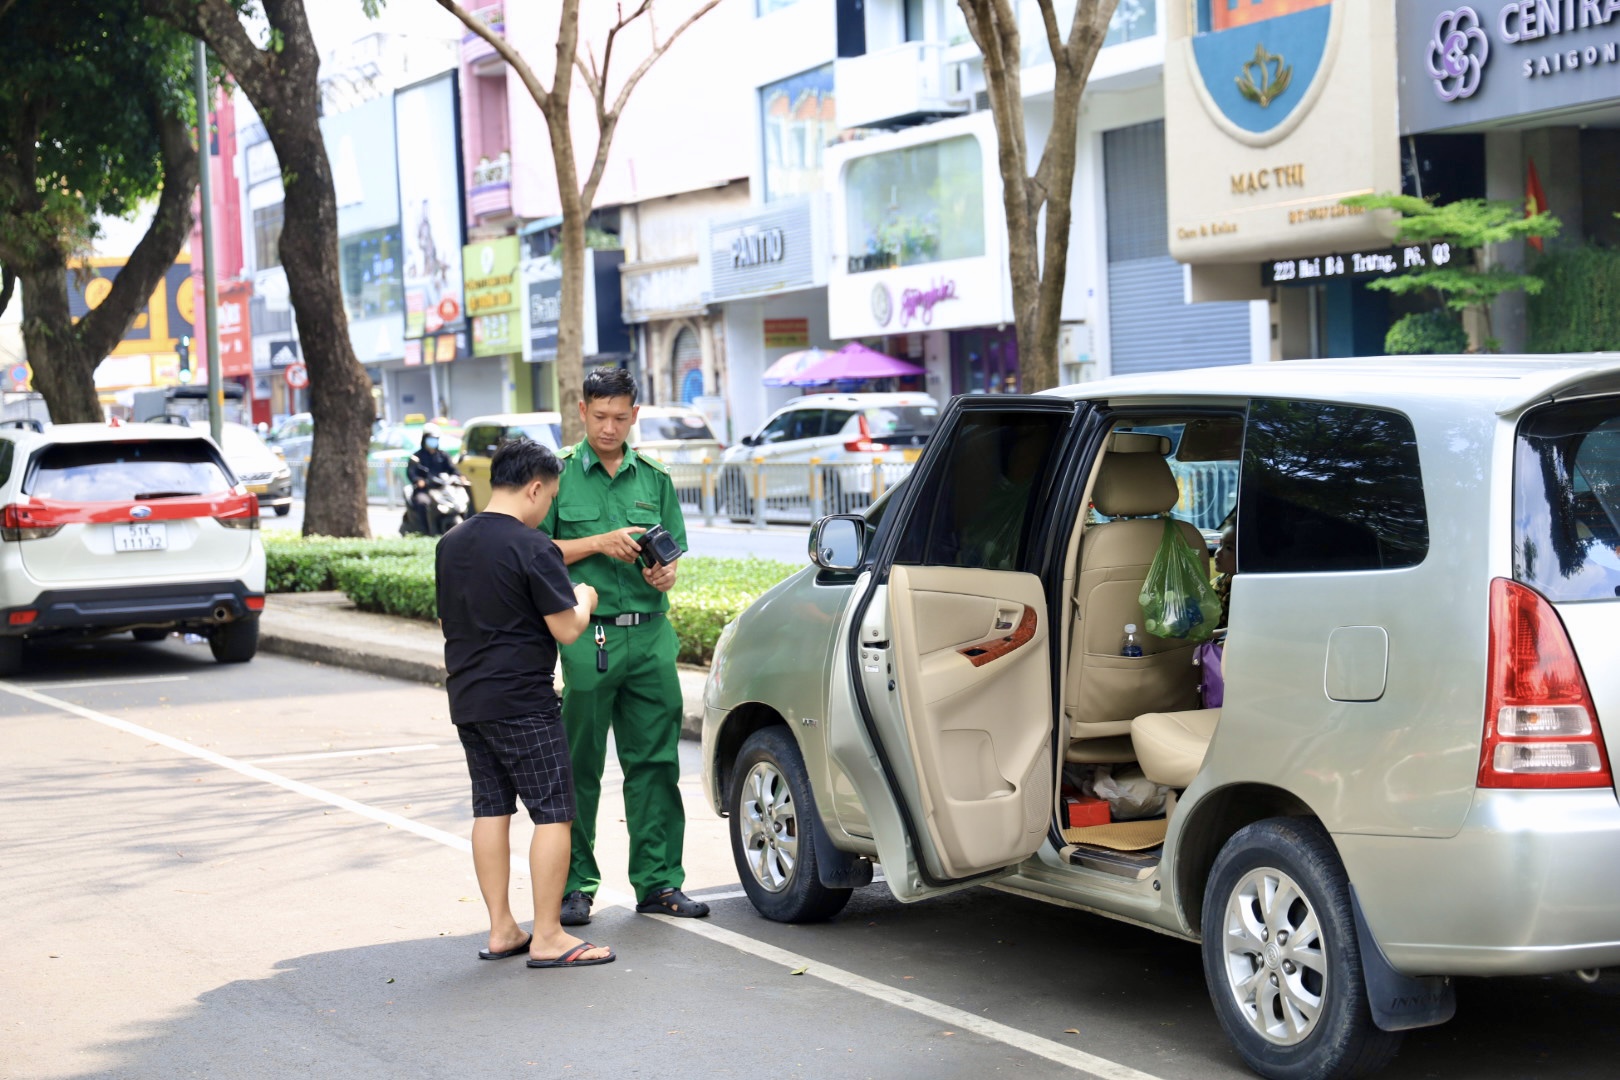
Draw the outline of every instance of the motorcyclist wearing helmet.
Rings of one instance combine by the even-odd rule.
[[[441,432],[438,425],[430,422],[423,427],[420,448],[407,462],[407,478],[411,488],[410,499],[412,511],[419,531],[424,534],[430,533],[429,508],[433,500],[427,490],[441,474],[461,475],[449,456],[440,447]]]

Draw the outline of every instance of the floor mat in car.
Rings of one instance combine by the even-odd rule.
[[[1166,835],[1168,822],[1166,817],[1136,821],[1117,822],[1108,824],[1063,829],[1063,837],[1068,843],[1096,846],[1119,851],[1141,851],[1162,845]]]

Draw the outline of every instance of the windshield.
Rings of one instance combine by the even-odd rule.
[[[876,440],[884,436],[907,435],[930,435],[938,424],[939,408],[934,405],[905,405],[866,408],[863,412],[871,436]]]
[[[52,445],[40,451],[34,458],[32,470],[23,487],[26,493],[37,498],[77,502],[106,502],[226,492],[232,485],[209,443],[199,440],[187,439],[144,442],[105,442]]]
[[[560,449],[560,424],[539,423],[514,426],[508,430],[505,438],[526,438],[540,443],[553,450]]]
[[[1515,458],[1514,578],[1537,589],[1553,601],[1613,599],[1620,595],[1620,398],[1602,398],[1550,406],[1527,415],[1520,425]]]
[[[714,436],[703,418],[695,415],[657,416],[642,415],[638,422],[641,442],[689,440],[713,440]]]

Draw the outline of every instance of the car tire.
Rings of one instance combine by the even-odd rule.
[[[1402,1033],[1379,1030],[1371,1016],[1356,934],[1349,883],[1333,842],[1319,822],[1302,818],[1275,818],[1248,825],[1231,836],[1215,860],[1205,891],[1202,921],[1202,951],[1207,984],[1220,1024],[1250,1069],[1272,1080],[1337,1080],[1368,1075],[1383,1067],[1398,1051]]]
[[[754,516],[753,500],[747,492],[746,482],[740,472],[733,471],[723,474],[721,487],[724,510],[732,522],[740,524],[749,524],[753,522]]]
[[[209,636],[209,645],[215,660],[222,663],[242,663],[252,660],[256,653],[259,635],[259,619],[256,615],[242,618],[219,625]]]
[[[291,508],[290,504],[282,504],[274,507],[274,512],[277,517],[284,517],[289,514]]]
[[[173,632],[169,629],[154,627],[140,627],[131,631],[134,640],[141,642],[155,642],[164,640]]]
[[[18,673],[22,669],[24,641],[21,637],[4,636],[0,638],[0,677],[9,677]]]
[[[753,906],[762,915],[776,922],[801,923],[824,921],[841,912],[854,890],[823,886],[818,875],[817,830],[811,826],[816,809],[799,746],[785,727],[775,726],[756,731],[744,742],[732,772],[732,783],[727,802],[732,849],[739,876]]]

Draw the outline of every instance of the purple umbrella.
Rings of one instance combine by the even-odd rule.
[[[846,381],[920,376],[926,373],[924,368],[910,362],[894,358],[869,348],[857,342],[852,342],[819,362],[801,371],[790,379],[788,384],[804,386]]]
[[[762,376],[762,384],[766,386],[779,386],[798,385],[797,376],[809,368],[818,364],[825,360],[829,354],[818,348],[813,347],[783,355],[770,365]]]

